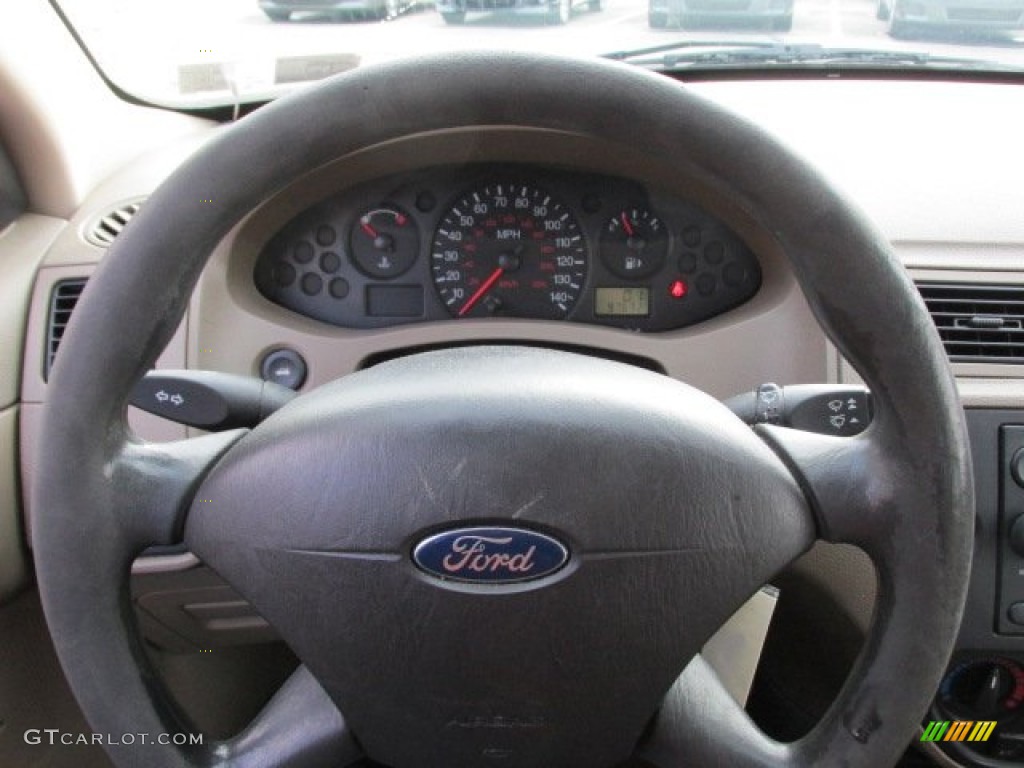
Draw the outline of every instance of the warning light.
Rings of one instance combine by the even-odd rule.
[[[681,280],[674,280],[669,287],[669,295],[676,299],[681,299],[688,293],[688,287],[685,281]]]

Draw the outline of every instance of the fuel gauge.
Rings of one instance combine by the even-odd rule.
[[[389,279],[402,274],[410,268],[418,255],[420,242],[418,229],[413,218],[396,206],[386,205],[366,211],[355,222],[350,233],[350,247],[351,257],[357,268],[369,277],[380,279]]]
[[[609,220],[602,232],[600,246],[602,260],[611,271],[620,277],[636,279],[648,277],[659,271],[665,263],[668,249],[668,239],[666,230],[660,219],[647,209],[637,207],[622,210]]]

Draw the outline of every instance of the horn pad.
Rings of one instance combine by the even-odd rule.
[[[370,758],[396,768],[503,766],[610,766],[628,757],[669,687],[702,644],[748,597],[814,541],[813,519],[795,481],[774,454],[726,408],[705,394],[666,377],[617,363],[562,352],[508,347],[425,353],[392,361],[320,388],[284,407],[239,443],[205,480],[187,522],[186,539],[192,550],[246,596],[276,628],[332,696]]]

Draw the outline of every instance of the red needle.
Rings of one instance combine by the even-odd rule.
[[[467,301],[457,313],[458,317],[466,315],[500,278],[504,272],[504,268],[498,267],[483,283]]]
[[[376,230],[370,225],[369,221],[366,217],[360,218],[360,227],[366,234],[372,238],[376,238],[378,234]]]
[[[629,220],[625,211],[621,212],[621,220],[625,231],[628,237],[634,237],[634,230],[632,225]]]

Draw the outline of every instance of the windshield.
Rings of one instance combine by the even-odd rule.
[[[494,48],[610,57],[657,69],[703,71],[741,68],[745,70],[802,69],[812,70],[921,69],[1024,72],[1024,0],[432,0],[176,0],[54,0],[106,76],[120,89],[147,102],[180,107],[220,106],[268,99],[310,82],[353,67],[418,53]]]

